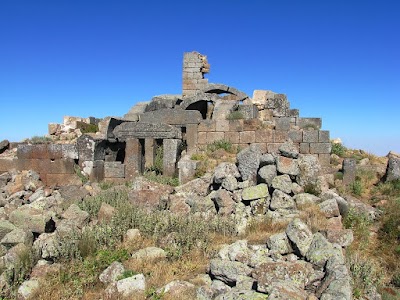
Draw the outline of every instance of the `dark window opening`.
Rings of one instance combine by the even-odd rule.
[[[196,110],[200,112],[202,116],[203,119],[206,119],[207,117],[208,105],[207,101],[203,100],[202,100],[195,102],[189,105],[186,109],[187,110]]]

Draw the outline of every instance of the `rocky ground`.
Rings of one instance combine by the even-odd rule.
[[[311,155],[300,155],[290,142],[281,146],[279,155],[263,154],[255,146],[244,149],[237,156],[237,163],[222,162],[210,173],[178,187],[173,187],[151,182],[141,176],[125,186],[112,186],[105,183],[53,188],[44,186],[35,172],[31,171],[5,173],[0,175],[0,286],[3,297],[16,297],[22,299],[74,298],[79,299],[303,299],[352,299],[354,292],[354,282],[346,260],[346,249],[354,240],[353,230],[344,228],[343,219],[352,211],[360,212],[372,221],[380,218],[380,210],[352,196],[341,194],[335,187],[338,179],[331,173],[323,175],[317,159]],[[203,269],[194,267],[184,276],[169,277],[167,282],[158,282],[158,286],[153,284],[156,271],[138,272],[144,263],[169,266],[185,261],[185,252],[203,251],[200,256],[206,259]],[[212,240],[211,251],[206,251],[205,242],[200,239],[203,226],[208,226],[208,233],[229,235],[227,244],[222,238]],[[58,288],[69,286],[74,292],[53,291],[48,282],[60,284]],[[83,265],[86,271],[68,273],[66,269]],[[254,237],[249,232],[258,224],[264,224]],[[134,208],[143,212],[142,219],[132,213],[126,216]],[[364,299],[381,299],[375,290]],[[92,276],[90,283],[82,284],[82,277]],[[225,220],[230,227],[226,231],[221,222],[214,220]],[[100,265],[98,259],[102,252],[107,256]],[[180,220],[190,220],[184,225],[179,225]],[[180,238],[180,232],[186,233],[186,238]],[[166,230],[173,222],[174,230]],[[97,263],[88,269],[94,258]],[[190,235],[198,230],[197,238]],[[124,253],[114,257],[113,253]]]

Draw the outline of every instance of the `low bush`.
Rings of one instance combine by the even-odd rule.
[[[234,111],[230,113],[226,118],[228,120],[233,120],[244,119],[244,116],[242,112],[236,111]]]
[[[344,158],[346,153],[347,149],[346,147],[339,143],[331,143],[332,147],[331,153],[334,154],[338,155],[340,157]]]
[[[217,140],[212,143],[208,145],[207,144],[207,149],[209,152],[213,152],[219,149],[222,149],[230,153],[234,153],[236,149],[233,147],[232,143],[226,140]]]

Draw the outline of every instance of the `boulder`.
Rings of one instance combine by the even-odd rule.
[[[311,231],[306,224],[303,223],[300,219],[296,218],[289,223],[286,229],[286,233],[289,239],[293,244],[294,249],[299,254],[304,257],[307,253],[313,239],[313,235]]]
[[[215,202],[217,210],[219,215],[229,215],[233,213],[234,212],[236,203],[232,198],[231,194],[227,191],[223,189],[218,190],[218,191],[211,193],[212,200]]]
[[[277,175],[277,170],[276,165],[267,165],[262,167],[261,167],[259,171],[258,170],[258,175],[260,179],[260,182],[268,184],[268,186],[271,186],[272,182],[272,181]]]
[[[346,247],[350,245],[353,241],[354,240],[353,231],[350,229],[343,229],[339,230],[326,230],[325,235],[328,241],[333,244],[337,244],[341,246],[342,247]]]
[[[168,210],[173,213],[176,214],[181,215],[185,215],[189,214],[191,209],[189,205],[186,202],[186,198],[189,196],[179,193],[175,194],[170,194],[168,198],[168,202],[169,202],[168,206]]]
[[[194,194],[191,195],[189,194],[185,201],[190,207],[192,213],[198,213],[215,214],[217,213],[214,202],[213,202],[211,194],[205,197],[196,195]]]
[[[251,201],[250,204],[251,210],[251,214],[254,216],[261,215],[265,215],[268,211],[270,204],[270,197],[266,198],[263,198]]]
[[[149,260],[164,259],[168,256],[167,255],[166,251],[160,248],[156,247],[146,247],[148,248],[141,249],[137,251],[132,254],[132,258],[138,260]]]
[[[218,257],[224,260],[237,261],[244,263],[247,263],[249,259],[249,251],[247,243],[247,240],[239,240],[231,244],[226,246],[220,249],[219,254],[218,252]]]
[[[58,236],[54,233],[43,233],[36,239],[33,245],[34,249],[40,254],[43,259],[52,260],[57,259],[60,255],[60,246]]]
[[[295,159],[299,156],[299,152],[291,140],[289,140],[281,145],[279,148],[279,150],[282,156]]]
[[[184,184],[175,187],[175,191],[178,193],[188,193],[195,194],[200,196],[204,196],[208,195],[209,191],[209,187],[212,179],[210,174],[206,174],[200,178],[197,178],[190,181]]]
[[[172,281],[167,284],[162,288],[160,290],[163,294],[167,294],[171,297],[176,297],[184,295],[190,290],[194,290],[195,286],[195,285],[189,282],[181,280],[176,280]]]
[[[68,185],[64,186],[61,186],[59,190],[61,197],[65,200],[63,201],[72,202],[82,200],[87,196],[89,195],[89,193],[86,189],[81,186],[75,185]]]
[[[314,204],[318,203],[320,200],[320,198],[312,194],[306,193],[302,193],[295,195],[293,198],[297,205],[301,205]]]
[[[298,287],[289,281],[285,280],[280,280],[272,283],[268,297],[268,300],[279,300],[283,299],[298,300],[312,300],[308,297],[308,293],[303,289]]]
[[[125,270],[124,266],[119,262],[115,261],[100,274],[99,279],[102,283],[107,284],[109,284],[117,281],[120,276],[122,276]]]
[[[262,154],[260,158],[260,167],[262,167],[268,165],[274,165],[275,163],[275,158],[272,154],[268,153],[264,153],[266,154]]]
[[[296,203],[294,201],[292,197],[277,189],[273,192],[270,205],[270,209],[272,210],[283,209],[292,209],[296,207]]]
[[[238,277],[241,275],[249,276],[253,270],[246,265],[240,262],[234,261],[230,261],[218,259],[212,259],[210,262],[210,272],[215,278],[220,280],[228,284],[232,284],[236,282]]]
[[[313,269],[312,264],[311,264],[301,260],[293,262],[288,262],[282,261],[265,263],[254,269],[252,273],[252,277],[257,280],[257,291],[266,293],[270,293],[272,289],[273,283],[277,281],[288,281],[292,285],[302,289],[308,284],[310,276],[314,273]]]
[[[124,237],[124,241],[129,242],[133,242],[137,241],[141,238],[141,234],[139,230],[140,229],[128,229]]]
[[[263,183],[260,183],[260,184],[243,189],[242,194],[242,200],[245,201],[250,201],[262,198],[268,198],[270,197],[268,187],[268,185]]]
[[[46,231],[46,227],[47,223],[51,220],[51,214],[41,209],[34,208],[28,205],[23,205],[10,213],[9,217],[9,221],[19,228],[28,230],[32,232],[39,233],[43,233]]]
[[[279,173],[284,174],[292,175],[294,176],[299,175],[300,170],[299,168],[298,161],[295,159],[282,156],[278,156],[276,160],[277,170]]]
[[[9,148],[9,144],[10,144],[8,140],[2,140],[0,143],[0,153],[2,153]]]
[[[299,157],[297,160],[299,171],[298,175],[296,179],[297,183],[301,185],[302,186],[315,183],[316,179],[320,174],[321,170],[321,166],[319,162],[318,157],[313,155],[299,155]]]
[[[3,245],[8,248],[10,248],[17,245],[18,244],[23,244],[27,246],[28,246],[32,245],[33,241],[33,235],[30,231],[18,228],[15,228],[4,236],[0,241],[1,245]]]
[[[115,208],[108,204],[104,202],[102,202],[98,213],[98,219],[99,223],[109,223],[112,219],[116,212]]]
[[[31,279],[23,282],[18,289],[17,294],[17,299],[20,300],[24,300],[33,299],[34,294],[38,291],[40,286],[39,284],[39,280],[35,279]]]
[[[272,181],[272,185],[271,183],[272,188],[277,189],[287,194],[290,194],[292,191],[292,183],[291,179],[289,175],[285,174],[286,175],[282,175],[276,176]]]
[[[291,246],[288,238],[285,232],[281,233],[278,233],[270,236],[267,240],[267,245],[270,250],[280,254],[287,254],[292,252],[293,250]]]
[[[319,207],[320,209],[324,214],[327,218],[336,217],[340,215],[339,207],[336,200],[334,199],[328,199],[319,204]]]
[[[226,284],[222,281],[215,279],[217,280],[213,280],[211,284],[211,288],[213,292],[213,296],[215,297],[216,296],[223,295],[227,293],[231,290],[231,288],[230,286]]]
[[[257,145],[252,145],[239,152],[237,156],[238,168],[239,171],[243,180],[248,180],[253,183],[257,183],[257,172],[259,167],[261,155],[261,151]]]
[[[146,288],[146,283],[145,278],[143,274],[139,274],[134,276],[119,280],[115,282],[110,284],[105,291],[105,293],[108,299],[113,299],[121,297],[128,297],[132,296],[137,293],[144,292]]]
[[[231,175],[227,175],[223,180],[221,186],[222,188],[231,192],[236,191],[234,190],[238,189],[238,183],[237,179],[233,176]]]
[[[395,180],[399,180],[400,178],[400,157],[399,157],[392,155],[388,157],[389,158],[387,166],[385,180],[388,182]]]
[[[3,239],[4,236],[15,229],[16,229],[16,226],[8,221],[6,220],[0,220],[0,240]]]
[[[222,184],[222,182],[227,176],[231,176],[235,178],[239,178],[240,174],[236,165],[232,163],[224,162],[222,162],[215,168],[213,178],[213,182],[218,184]]]
[[[88,223],[89,219],[89,214],[85,211],[81,210],[78,205],[74,204],[73,204],[62,214],[62,218],[67,220],[71,222],[77,227],[82,229],[84,225]]]
[[[307,260],[319,267],[324,267],[328,259],[335,254],[334,250],[331,243],[320,233],[315,233],[306,255]]]

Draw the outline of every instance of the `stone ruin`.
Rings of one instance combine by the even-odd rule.
[[[77,181],[77,168],[92,181],[124,181],[129,180],[143,173],[145,168],[153,165],[157,147],[163,145],[163,174],[169,176],[180,175],[181,183],[187,182],[194,173],[197,164],[189,159],[190,155],[200,148],[219,140],[225,140],[242,149],[252,145],[259,147],[262,153],[277,153],[280,146],[291,139],[295,148],[302,154],[312,154],[316,156],[323,167],[329,165],[331,148],[329,131],[321,130],[322,122],[320,118],[300,118],[298,109],[291,109],[286,95],[264,90],[255,90],[252,97],[233,87],[223,84],[209,83],[204,76],[211,69],[206,57],[197,52],[184,53],[183,64],[183,86],[181,95],[162,95],[153,97],[151,101],[136,103],[124,117],[108,117],[102,120],[91,118],[84,119],[67,117],[63,124],[49,124],[49,135],[58,137],[64,143],[38,144],[12,144],[16,149],[16,157],[0,158],[0,173],[13,169],[37,171],[46,184],[54,186],[72,184]],[[99,132],[82,134],[81,129],[93,124],[97,126]],[[65,143],[65,140],[79,136],[74,143]]]

